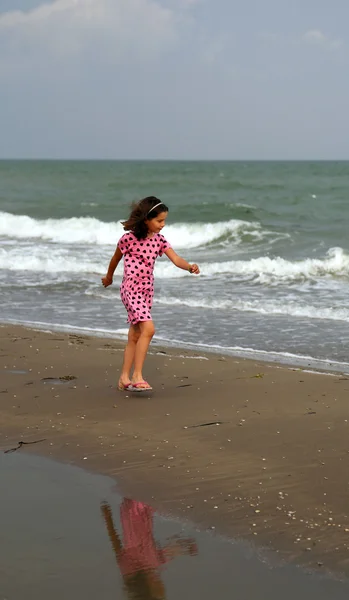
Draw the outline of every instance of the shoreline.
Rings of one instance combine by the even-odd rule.
[[[273,550],[280,559],[323,572],[349,573],[349,518],[347,509],[349,461],[347,403],[349,380],[339,374],[310,373],[298,368],[229,356],[196,353],[154,346],[146,362],[147,377],[155,388],[154,393],[137,396],[116,391],[115,384],[124,346],[120,340],[58,332],[50,333],[17,325],[1,325],[0,330],[1,380],[0,385],[0,447],[4,451],[16,446],[19,441],[34,442],[41,439],[46,441],[22,447],[21,451],[42,455],[112,477],[127,494],[150,504],[160,512],[184,519],[230,538],[239,538],[263,549]]]
[[[195,353],[201,352],[203,356],[222,356],[226,358],[233,358],[250,361],[256,361],[263,364],[272,365],[288,368],[297,368],[306,373],[309,366],[310,372],[326,375],[349,375],[349,363],[339,362],[335,360],[326,360],[309,356],[239,347],[234,348],[215,346],[209,346],[193,343],[187,343],[160,338],[155,335],[152,342],[152,346],[161,349],[170,349],[176,352],[182,351],[186,352],[191,351]],[[76,326],[35,322],[0,321],[0,327],[20,327],[46,333],[60,333],[68,335],[78,335],[85,337],[110,339],[118,343],[124,343],[128,335],[105,330],[92,329]]]

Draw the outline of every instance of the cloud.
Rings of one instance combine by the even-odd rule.
[[[258,40],[266,45],[273,46],[277,46],[284,49],[295,48],[305,45],[311,47],[311,46],[330,50],[334,50],[343,46],[343,42],[341,39],[337,39],[325,34],[321,29],[311,29],[300,35],[283,34],[274,32],[265,31],[258,34]]]
[[[0,85],[5,100],[0,116],[0,156],[119,156],[149,156],[157,139],[163,154],[169,153],[167,136],[172,134],[175,141],[186,134],[186,122],[194,122],[206,90],[206,72],[216,71],[203,60],[204,44],[194,13],[187,1],[179,0],[56,0],[51,3],[46,2],[29,11],[10,11],[0,14]]]
[[[313,30],[309,30],[302,35],[302,41],[308,44],[313,45],[324,46],[334,48],[336,48],[342,45],[341,40],[335,39],[330,37],[324,33],[320,30],[316,29],[311,29]]]
[[[308,30],[302,37],[303,41],[310,43],[317,44],[324,44],[328,42],[328,38],[327,37],[324,33],[319,30]]]
[[[104,53],[117,59],[123,52],[129,51],[139,57],[145,58],[174,43],[177,35],[178,16],[175,10],[163,6],[155,0],[56,0],[51,3],[45,3],[30,11],[11,11],[0,14],[0,28],[1,46],[6,48],[7,59],[16,56],[36,52],[48,54],[61,55],[83,53],[86,48],[94,48],[96,54]]]

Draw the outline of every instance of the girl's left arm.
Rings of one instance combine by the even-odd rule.
[[[189,263],[184,259],[178,255],[176,253],[172,248],[168,248],[165,252],[166,255],[176,267],[186,270],[193,274],[199,274],[200,270],[197,264],[191,264]]]

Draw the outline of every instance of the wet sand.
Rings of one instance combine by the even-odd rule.
[[[0,455],[1,483],[7,494],[0,495],[0,518],[1,540],[0,559],[1,587],[0,596],[9,600],[23,598],[27,600],[58,600],[131,598],[141,600],[214,599],[229,600],[233,597],[242,600],[253,600],[259,598],[292,600],[296,597],[300,600],[344,600],[348,598],[349,581],[344,582],[316,574],[310,574],[288,564],[277,568],[266,554],[254,552],[249,544],[229,540],[205,531],[198,531],[191,525],[156,514],[151,507],[118,495],[112,478],[91,474],[78,468],[56,463],[50,459],[18,453]]]
[[[152,347],[145,374],[155,389],[151,396],[120,393],[115,387],[122,358],[123,344],[113,340],[57,333],[45,333],[19,327],[0,327],[0,447],[3,451],[17,447],[19,441],[36,444],[23,445],[18,451],[44,455],[116,478],[124,494],[149,503],[155,508],[225,535],[243,539],[260,547],[274,549],[281,560],[308,566],[322,572],[348,573],[349,543],[348,495],[349,483],[348,399],[349,381],[346,376],[316,374],[281,366],[214,355],[201,356],[192,353]]]

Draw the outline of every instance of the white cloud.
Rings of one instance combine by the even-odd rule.
[[[216,39],[212,40],[208,38],[203,40],[202,59],[207,65],[212,66],[223,56],[228,46],[227,36],[223,36],[219,37],[216,37]]]
[[[196,99],[194,83],[203,50],[190,6],[178,0],[58,0],[47,2],[30,11],[10,11],[0,14],[0,85],[5,99],[0,112],[0,156],[15,156],[17,151],[23,156],[93,155],[98,156],[131,156],[139,152],[146,156],[154,136],[164,136],[168,126],[171,130],[172,117],[183,109],[183,123],[188,114],[186,95],[191,88],[191,97]],[[183,95],[182,108],[178,106],[177,98]]]
[[[302,37],[302,41],[308,44],[321,46],[325,46],[333,48],[337,48],[342,44],[341,40],[337,40],[327,35],[320,30],[316,29],[312,29],[304,33]]]
[[[177,32],[177,16],[174,10],[165,7],[155,0],[56,0],[51,3],[45,3],[28,12],[20,11],[5,12],[0,15],[0,32],[2,45],[5,44],[7,59],[13,54],[35,51],[63,55],[83,51],[87,46],[94,49],[96,53],[107,52],[117,55],[132,48],[132,53],[143,57],[158,51],[163,47],[167,47],[175,40]]]
[[[315,44],[324,44],[328,42],[328,38],[322,31],[318,30],[308,30],[302,37],[303,41]]]
[[[258,34],[258,39],[265,44],[271,45],[275,45],[286,48],[289,47],[296,47],[304,44],[309,46],[320,47],[332,50],[339,48],[343,45],[343,40],[337,39],[325,34],[321,29],[311,29],[300,35],[296,36],[292,35],[282,35],[281,33],[269,32],[265,31]]]

